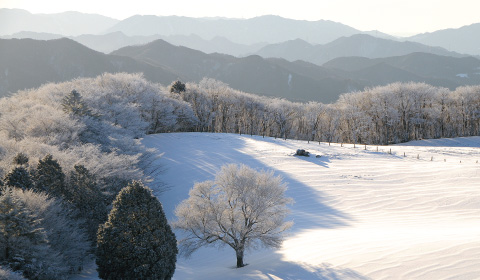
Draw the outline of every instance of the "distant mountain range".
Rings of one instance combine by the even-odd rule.
[[[297,101],[305,101],[314,100],[328,103],[336,101],[340,94],[356,90],[361,90],[368,86],[381,85],[398,81],[406,82],[410,81],[425,82],[435,85],[454,88],[460,85],[479,84],[480,60],[472,57],[457,58],[424,53],[415,53],[403,56],[372,59],[356,57],[338,58],[326,63],[322,66],[302,61],[291,62],[277,58],[266,59],[256,55],[240,58],[222,54],[208,54],[192,49],[172,45],[162,40],[157,40],[144,45],[121,48],[109,55],[92,50],[70,39],[63,39],[40,41],[29,39],[0,39],[0,96],[26,88],[37,87],[46,82],[60,82],[79,77],[92,77],[105,72],[143,72],[148,80],[166,85],[177,79],[185,81],[198,81],[204,77],[211,77],[222,81],[239,90],[264,95],[281,97]]]
[[[222,81],[239,90],[264,95],[281,97],[296,101],[308,101],[313,100],[328,103],[336,101],[340,94],[373,86],[397,82],[424,82],[453,89],[461,85],[480,84],[480,60],[462,53],[479,53],[480,24],[417,35],[403,40],[376,31],[363,32],[339,23],[328,21],[306,21],[286,19],[276,16],[264,16],[248,19],[203,18],[144,16],[134,16],[121,21],[102,16],[72,12],[46,15],[34,14],[19,9],[0,9],[0,37],[5,38],[32,38],[37,39],[0,39],[0,97],[27,88],[37,87],[46,82],[60,82],[79,77],[92,77],[107,72],[142,72],[148,80],[166,85],[177,79],[187,82],[209,77]]]
[[[0,37],[24,31],[42,33],[58,34],[62,36],[101,35],[112,33],[119,37],[120,32],[131,38],[125,39],[113,38],[130,43],[139,40],[143,43],[150,42],[149,38],[137,38],[140,36],[166,40],[174,44],[180,44],[207,52],[217,52],[238,55],[252,54],[257,51],[256,47],[269,44],[281,44],[285,42],[299,39],[313,45],[324,45],[342,37],[350,37],[356,34],[365,34],[384,39],[417,42],[429,46],[438,47],[461,54],[480,55],[480,23],[470,25],[455,29],[446,29],[430,33],[420,34],[406,38],[399,38],[376,31],[370,31],[364,32],[340,23],[322,20],[316,21],[293,20],[270,15],[247,19],[207,18],[194,18],[174,16],[149,16],[135,15],[122,21],[99,15],[74,12],[68,12],[56,14],[32,14],[27,11],[18,9],[0,9]],[[101,51],[108,52],[123,46],[113,45],[94,46],[93,41],[99,38],[82,38],[86,42],[91,42],[88,46]],[[262,52],[269,56],[268,52],[278,51],[281,46],[272,46]],[[325,55],[317,64],[332,58]],[[205,46],[219,44],[224,46],[218,48]],[[200,37],[204,42],[198,42]],[[367,46],[367,50],[373,47]]]
[[[342,37],[324,45],[312,45],[300,39],[285,42],[277,44],[267,45],[255,53],[263,57],[277,57],[286,59],[290,61],[301,60],[308,61],[320,65],[335,58],[356,56],[370,58],[378,58],[394,56],[401,56],[416,52],[432,53],[438,55],[458,57],[462,57],[467,56],[452,52],[439,47],[433,47],[414,42],[403,42],[379,38],[364,34],[357,34],[347,37]]]
[[[255,55],[241,58],[220,54],[209,54],[183,47],[176,47],[162,40],[158,40],[145,45],[126,47],[112,53],[116,55],[131,57],[152,65],[165,67],[181,74],[188,81],[198,81],[205,77],[211,77],[222,81],[237,89],[248,92],[272,96],[282,97],[298,101],[316,100],[326,102],[332,102],[336,100],[339,94],[346,92],[352,89],[363,88],[365,84],[344,78],[319,66],[302,62],[294,63],[275,58],[265,59]]]
[[[466,26],[456,29],[448,29],[436,31],[436,32],[420,34],[407,38],[406,39],[410,41],[415,41],[427,45],[435,46],[439,46],[451,51],[475,55],[480,55],[480,23],[470,25]]]
[[[76,12],[67,12],[55,14],[33,14],[27,11],[19,9],[0,9],[0,35],[10,35],[18,32],[25,31],[44,33],[60,34],[64,36],[75,36],[83,34],[96,34],[113,26],[120,21],[104,16],[93,14],[88,14]]]
[[[60,82],[70,80],[79,77],[94,77],[105,72],[126,72],[133,73],[142,71],[147,79],[165,84],[169,83],[179,76],[163,67],[146,64],[128,57],[109,55],[94,51],[74,41],[65,38],[47,41],[41,41],[29,39],[0,39],[0,97],[24,89],[36,87],[48,82]]]
[[[374,84],[383,84],[390,83],[396,80],[402,82],[414,81],[415,82],[425,82],[437,86],[446,87],[452,89],[462,85],[473,85],[480,84],[480,60],[473,57],[466,57],[458,58],[447,56],[441,56],[428,53],[414,53],[406,55],[393,57],[371,59],[360,57],[343,57],[332,60],[322,65],[328,69],[342,71],[337,74],[352,78],[350,79],[369,81]]]
[[[195,34],[206,40],[211,40],[217,37],[223,37],[234,43],[245,45],[252,45],[260,43],[267,44],[277,43],[298,38],[316,44],[323,44],[334,40],[342,36],[349,36],[360,33],[365,33],[379,37],[393,39],[394,37],[377,31],[363,32],[343,24],[324,20],[314,21],[294,20],[271,15],[257,17],[249,19],[203,18],[195,18],[171,16],[136,15],[121,21],[98,15],[86,14],[75,12],[68,12],[57,14],[32,14],[25,10],[13,9],[0,9],[0,36],[10,35],[24,31],[58,34],[64,36],[76,36],[84,34],[91,34],[98,35],[120,31],[128,36],[150,36],[155,35],[166,36],[179,35],[188,36]]]
[[[160,16],[141,16],[137,15],[126,19],[116,24],[112,27],[106,30],[106,32],[113,32],[120,31],[129,36],[138,35],[148,36],[156,34],[163,35],[186,35],[195,34],[207,40],[217,37],[223,37],[233,42],[247,45],[265,42],[268,43],[276,43],[298,38],[317,44],[329,42],[341,36],[348,36],[362,32],[351,27],[336,22],[320,20],[321,21],[304,21],[288,19],[277,16],[264,16],[248,19],[202,18],[192,18],[172,16],[158,17]]]
[[[100,35],[93,35],[91,34],[75,36],[65,36],[58,34],[30,32],[26,31],[22,31],[11,35],[0,36],[0,38],[7,39],[15,38],[20,39],[29,38],[37,40],[47,40],[63,38],[65,37],[78,42],[94,50],[108,54],[123,47],[135,45],[142,45],[160,39],[162,39],[174,45],[187,47],[207,53],[222,53],[237,56],[243,56],[254,53],[266,45],[261,43],[249,45],[236,44],[223,37],[216,37],[210,40],[206,40],[194,34],[188,35],[177,35],[163,36],[159,35],[141,36],[128,36],[119,31]]]

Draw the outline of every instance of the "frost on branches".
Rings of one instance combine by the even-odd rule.
[[[236,251],[237,267],[244,267],[243,257],[245,249],[256,248],[260,246],[278,248],[283,240],[283,232],[291,227],[293,223],[284,221],[289,212],[287,205],[293,203],[292,199],[285,197],[286,185],[279,176],[274,176],[272,172],[258,172],[244,165],[239,166],[232,164],[223,167],[214,180],[196,183],[189,193],[189,198],[185,200],[176,208],[175,213],[178,219],[174,226],[187,232],[187,237],[180,241],[182,253],[188,256],[200,247],[217,244],[230,246]]]

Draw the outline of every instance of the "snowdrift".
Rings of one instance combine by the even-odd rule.
[[[245,260],[249,265],[236,270],[234,251],[230,248],[203,248],[188,259],[179,258],[174,279],[473,279],[480,276],[480,151],[480,137],[431,140],[392,146],[360,146],[319,143],[227,134],[199,133],[174,133],[147,136],[143,141],[146,146],[156,148],[164,155],[156,162],[163,171],[156,179],[153,185],[169,219],[174,219],[173,211],[176,205],[188,196],[188,192],[195,182],[212,179],[222,165],[230,163],[243,163],[255,169],[271,169],[289,184],[287,195],[295,200],[290,217],[295,223],[280,250],[262,249],[246,253]],[[310,157],[293,156],[297,149],[304,149],[310,152]],[[160,192],[166,186],[168,190]]]

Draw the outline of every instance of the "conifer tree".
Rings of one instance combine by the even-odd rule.
[[[22,166],[18,166],[11,171],[5,176],[4,180],[4,184],[11,187],[20,188],[24,190],[30,189],[33,187],[33,183],[30,175],[28,171]]]
[[[93,114],[91,110],[82,98],[80,94],[76,90],[72,90],[71,92],[62,99],[62,104],[63,110],[65,113],[70,114],[81,117],[82,116],[93,116]]]
[[[181,93],[186,91],[186,87],[185,83],[184,83],[179,80],[175,81],[170,85],[170,92],[173,93]]]
[[[14,164],[23,166],[24,165],[28,165],[29,158],[28,157],[28,156],[23,153],[20,152],[14,157],[13,162]]]
[[[140,182],[134,181],[120,191],[113,203],[113,207],[106,223],[100,226],[97,238],[97,263],[99,275],[102,279],[171,279],[174,273],[177,253],[176,239],[166,218],[161,205],[157,198],[153,196],[151,191]]]
[[[104,196],[97,184],[95,176],[88,171],[89,170],[82,165],[75,165],[73,170],[70,174],[70,180],[69,184],[70,188],[68,200],[72,203],[78,211],[77,211],[80,218],[86,221],[86,227],[89,237],[92,241],[96,241],[96,236],[99,225],[105,222],[107,217],[107,211]]]
[[[65,184],[65,175],[63,172],[61,167],[57,161],[53,159],[52,155],[48,154],[45,158],[39,161],[34,177],[36,189],[41,191],[45,191],[46,193],[56,197],[63,198],[68,196],[67,190]]]

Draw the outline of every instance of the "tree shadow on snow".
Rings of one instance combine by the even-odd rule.
[[[222,166],[228,164],[244,164],[257,170],[269,170],[273,168],[262,162],[258,158],[271,156],[272,150],[281,147],[258,144],[258,154],[253,155],[246,152],[248,137],[230,134],[225,134],[220,137],[216,134],[200,133],[187,133],[181,134],[173,133],[150,136],[148,147],[155,147],[164,154],[155,164],[163,165],[164,173],[155,179],[166,183],[170,187],[168,191],[161,194],[159,198],[163,205],[165,213],[170,220],[174,219],[174,209],[180,202],[188,197],[188,191],[193,187],[194,183],[213,179]],[[314,266],[302,265],[282,260],[282,255],[273,251],[266,252],[256,251],[246,256],[247,267],[239,269],[231,269],[230,262],[234,265],[234,253],[226,247],[219,252],[214,248],[202,248],[189,259],[180,259],[177,263],[177,272],[174,279],[352,279],[369,279],[349,269],[334,268],[328,265]],[[347,214],[330,206],[324,193],[318,189],[303,183],[282,171],[274,169],[275,175],[280,175],[288,185],[287,196],[295,199],[295,204],[290,206],[291,212],[287,220],[293,220],[294,224],[287,234],[293,235],[311,229],[330,229],[347,226],[354,219]],[[304,158],[323,167],[328,167],[329,161],[328,157],[314,158]],[[261,137],[252,137],[259,141],[263,141]],[[270,144],[271,140],[265,139],[266,144]],[[251,273],[258,276],[249,277]],[[226,260],[227,255],[232,257]],[[222,276],[222,271],[227,274]]]
[[[170,219],[174,218],[174,209],[177,204],[188,197],[188,191],[193,187],[194,183],[214,179],[215,173],[219,171],[224,164],[244,164],[258,170],[268,170],[273,168],[256,159],[260,156],[246,153],[243,149],[247,144],[248,137],[231,134],[222,134],[220,138],[218,134],[200,133],[174,133],[155,135],[150,139],[150,143],[158,143],[158,150],[164,154],[158,161],[166,171],[157,180],[164,181],[170,188],[165,194],[161,194],[160,198],[167,216]],[[334,228],[347,225],[352,219],[349,215],[329,206],[322,192],[293,178],[289,174],[274,169],[275,174],[282,176],[288,187],[286,195],[294,199],[296,205],[290,206],[292,212],[289,218],[294,220],[293,233],[298,229],[303,230],[313,228]],[[298,157],[322,166],[328,165],[329,161],[328,157]],[[252,136],[256,140],[271,143],[268,139]],[[257,151],[263,156],[270,156],[269,151]]]
[[[252,253],[246,256],[248,262],[247,266],[240,268],[227,265],[234,262],[234,255],[230,258],[225,259],[225,252],[220,253],[224,257],[218,260],[214,260],[207,265],[201,265],[194,268],[190,267],[184,267],[181,263],[173,279],[192,280],[220,279],[239,280],[243,279],[262,280],[266,279],[271,280],[277,280],[281,279],[286,280],[321,279],[322,280],[340,280],[349,279],[366,280],[371,278],[365,276],[354,270],[348,268],[336,267],[326,263],[318,265],[311,265],[286,261],[282,259],[282,255],[271,250]]]
[[[313,266],[301,265],[293,263],[285,262],[280,262],[281,268],[279,272],[274,268],[265,269],[262,273],[265,277],[265,279],[274,280],[282,279],[285,280],[316,279],[329,280],[362,279],[361,280],[371,279],[351,269],[345,268],[335,268],[328,264],[322,264],[318,266]]]

